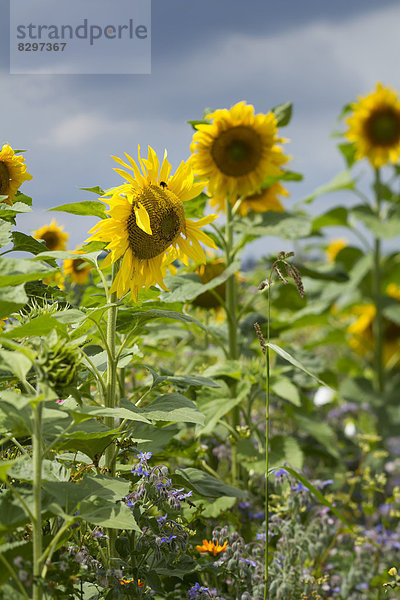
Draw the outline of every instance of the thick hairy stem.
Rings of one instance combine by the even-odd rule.
[[[228,330],[229,348],[229,358],[233,360],[237,359],[239,353],[238,348],[237,331],[238,327],[237,314],[237,283],[235,275],[231,275],[226,282],[226,306]],[[232,262],[233,236],[233,221],[232,206],[228,198],[226,201],[226,217],[227,215],[226,226],[225,244],[226,252],[226,266],[229,267]],[[232,481],[234,485],[237,485],[239,477],[239,467],[237,455],[237,440],[232,438]],[[232,424],[234,429],[239,426],[240,422],[239,407],[234,407],[232,411]],[[236,395],[236,384],[232,384],[231,391],[232,395]]]
[[[378,392],[384,392],[384,386],[383,345],[383,330],[382,307],[381,276],[381,240],[375,236],[374,245],[373,285],[373,291],[376,314],[374,322],[375,354],[375,385]],[[375,186],[376,202],[375,206],[376,216],[380,219],[381,205],[381,187],[380,172],[377,168],[375,171]]]
[[[32,600],[42,600],[42,590],[38,579],[41,574],[42,536],[42,521],[41,514],[42,506],[41,501],[42,479],[42,426],[42,412],[43,406],[42,402],[38,402],[33,409],[34,415],[34,430],[32,438],[33,460],[33,494],[34,498],[33,515],[33,534],[32,538],[33,544],[33,574],[34,578],[33,593]]]
[[[118,306],[109,306],[107,313],[107,343],[108,349],[107,378],[105,402],[107,408],[115,408],[117,405],[117,369],[116,346],[116,325]],[[105,464],[108,474],[113,477],[115,473],[116,460],[115,443],[113,442],[106,448],[105,455]],[[116,533],[115,529],[108,529],[108,541],[109,559],[112,560],[115,555],[115,543]],[[116,424],[115,417],[105,417],[105,425],[111,429],[114,429]],[[108,294],[107,303],[111,305],[115,304],[116,300],[116,292]],[[118,270],[118,265],[114,263],[112,269],[112,281],[114,281]]]

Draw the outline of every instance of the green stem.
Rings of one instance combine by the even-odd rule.
[[[269,481],[268,477],[269,469],[269,438],[270,390],[270,351],[269,347],[270,339],[270,313],[271,303],[270,292],[272,276],[272,272],[271,271],[267,293],[267,344],[265,356],[266,368],[266,403],[265,407],[266,411],[266,431],[265,454],[265,530],[266,537],[265,542],[265,555],[264,596],[264,600],[267,600],[268,594],[267,586],[268,584],[268,561],[269,551],[268,528],[269,498]]]
[[[33,493],[34,499],[32,527],[33,525],[33,574],[34,578],[33,589],[33,600],[42,600],[42,590],[38,580],[41,575],[42,537],[42,524],[41,511],[42,507],[41,502],[42,480],[42,417],[43,403],[39,401],[33,409],[34,415],[34,430],[32,438],[33,462]]]
[[[375,360],[376,378],[375,383],[377,391],[381,393],[384,389],[383,347],[383,330],[382,307],[381,276],[381,241],[379,237],[375,237],[374,244],[373,288],[374,300],[376,311],[375,319],[373,324],[374,328],[375,348]],[[376,199],[375,210],[377,218],[381,218],[381,186],[380,171],[378,167],[375,171],[375,191]]]
[[[238,326],[237,319],[237,283],[234,273],[226,282],[226,307],[228,331],[229,349],[229,358],[233,360],[237,359],[239,354],[238,349],[237,330]],[[233,217],[232,206],[228,198],[226,200],[226,231],[225,238],[226,260],[226,265],[228,268],[233,261],[232,253],[233,245]],[[239,467],[237,453],[237,439],[232,439],[232,484],[236,486],[239,478]],[[235,406],[232,411],[232,427],[236,430],[240,423],[240,418],[239,407]],[[234,397],[236,393],[236,385],[231,386],[231,393]]]
[[[108,308],[107,323],[107,345],[108,349],[107,378],[105,402],[107,408],[115,408],[117,405],[117,369],[116,346],[116,325],[118,306],[111,306]],[[116,447],[114,441],[105,449],[105,464],[107,471],[111,477],[115,477],[116,453]],[[108,551],[110,562],[115,556],[115,545],[116,533],[115,529],[108,529]],[[105,417],[105,425],[111,429],[115,428],[115,417]],[[108,294],[107,300],[107,304],[114,305],[116,301],[116,292]],[[118,263],[113,263],[112,268],[112,281],[114,282],[118,269]]]

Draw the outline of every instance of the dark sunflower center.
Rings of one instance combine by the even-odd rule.
[[[79,259],[74,259],[72,264],[74,272],[80,274],[81,272],[81,266],[86,262],[82,259],[78,258]]]
[[[211,152],[213,158],[220,171],[226,175],[236,177],[247,175],[253,171],[258,165],[262,155],[262,143],[260,137],[256,131],[250,127],[246,126],[237,126],[222,132],[214,141],[212,145]]]
[[[185,223],[184,209],[181,200],[174,194],[167,189],[152,185],[148,185],[137,198],[137,199],[145,208],[149,216],[152,235],[145,233],[142,229],[137,226],[135,214],[133,207],[127,222],[127,227],[130,247],[134,255],[140,259],[151,259],[163,253],[176,239],[184,229]]]
[[[0,162],[0,195],[6,195],[7,191],[8,191],[9,181],[10,180],[9,171],[6,164],[4,162]]]
[[[57,248],[59,241],[59,237],[57,233],[52,231],[48,231],[41,234],[41,238],[39,238],[44,240],[47,248],[51,251],[55,250]]]
[[[383,108],[372,113],[365,123],[365,130],[369,140],[372,144],[380,146],[391,146],[400,141],[400,114],[391,108]]]

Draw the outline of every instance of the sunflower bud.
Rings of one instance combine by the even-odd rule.
[[[75,344],[64,339],[59,339],[56,333],[52,332],[47,339],[38,358],[38,365],[45,379],[55,390],[59,397],[66,397],[66,393],[65,388],[76,385],[79,366],[81,359],[80,353],[78,348]]]

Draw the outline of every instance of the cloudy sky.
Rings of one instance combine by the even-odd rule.
[[[291,198],[284,203],[289,207],[344,168],[330,135],[342,105],[373,89],[377,80],[400,89],[398,58],[400,54],[400,6],[396,0],[274,0],[152,0],[152,75],[9,75],[9,1],[0,0],[0,46],[1,141],[29,151],[25,154],[33,179],[21,188],[34,199],[34,213],[19,219],[19,229],[28,232],[55,218],[70,232],[70,248],[85,240],[88,228],[97,220],[58,213],[46,213],[46,209],[59,204],[95,198],[78,188],[99,185],[106,188],[120,183],[120,177],[112,171],[113,165],[110,154],[120,156],[125,152],[136,155],[138,142],[144,149],[150,144],[158,153],[167,148],[173,167],[188,156],[192,132],[185,120],[200,118],[205,107],[217,108],[228,107],[243,99],[254,105],[257,112],[266,112],[273,106],[288,101],[294,102],[294,118],[283,134],[291,140],[284,150],[293,156],[291,167],[304,173],[304,182],[290,186]],[[333,200],[328,196],[318,201],[315,211],[322,212]],[[120,0],[113,0],[116,18]]]

